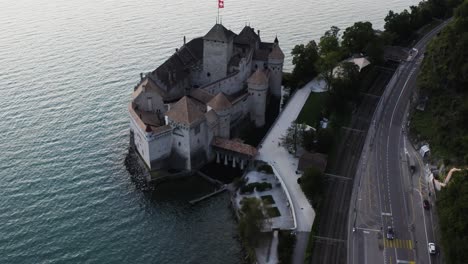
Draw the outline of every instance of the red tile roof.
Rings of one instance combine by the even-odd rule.
[[[215,137],[212,142],[212,146],[217,147],[221,149],[227,150],[243,154],[248,156],[253,157],[257,154],[257,149],[254,147],[250,145],[242,143],[238,141],[226,139],[218,137]]]

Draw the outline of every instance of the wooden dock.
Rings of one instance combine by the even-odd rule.
[[[195,204],[211,197],[227,190],[227,186],[225,185],[224,184],[221,188],[211,193],[196,199],[192,200],[189,202],[191,205],[195,205]]]

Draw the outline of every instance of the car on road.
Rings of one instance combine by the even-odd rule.
[[[389,240],[393,240],[395,235],[392,227],[390,226],[388,226],[387,231],[386,238]]]
[[[424,209],[429,210],[430,208],[430,204],[428,200],[423,200],[423,205]]]
[[[428,242],[428,249],[430,254],[432,255],[436,254],[436,247],[435,243],[430,242],[429,244]]]

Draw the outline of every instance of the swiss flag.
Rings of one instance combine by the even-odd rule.
[[[218,0],[218,8],[224,8],[224,0]]]

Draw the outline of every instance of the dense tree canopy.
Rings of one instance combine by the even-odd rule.
[[[468,258],[468,203],[468,172],[466,169],[465,171],[454,173],[452,180],[449,182],[448,186],[442,189],[437,198],[437,208],[440,220],[440,225],[442,233],[442,244],[445,257],[446,263],[460,264],[465,263]]]
[[[332,26],[330,30],[326,31],[324,35],[320,39],[319,46],[319,58],[316,63],[316,67],[320,73],[320,75],[325,81],[327,85],[327,90],[331,90],[331,84],[334,78],[333,74],[333,70],[337,65],[339,61],[343,58],[343,54],[338,35],[340,29],[334,26]]]
[[[427,106],[425,112],[416,112],[412,119],[412,132],[421,140],[428,140],[432,146],[432,152],[437,156],[451,160],[456,163],[468,163],[468,75],[468,24],[468,1],[465,1],[456,11],[454,19],[428,46],[418,79],[418,84],[423,95],[428,96]]]
[[[312,80],[317,74],[316,63],[319,57],[318,52],[318,47],[316,43],[312,40],[306,45],[301,44],[295,46],[292,50],[293,59],[292,61],[295,66],[292,73],[292,79],[296,81],[290,85],[295,86],[301,86],[305,85],[308,81]]]
[[[428,141],[431,147],[432,156],[439,159],[443,158],[445,163],[449,162],[464,168],[468,162],[468,26],[468,0],[466,0],[456,9],[453,21],[430,43],[424,57],[421,71],[418,77],[418,84],[421,94],[428,97],[426,109],[422,112],[418,111],[413,114],[411,121],[411,133],[421,140]],[[466,263],[468,255],[468,172],[465,168],[464,171],[455,173],[447,186],[441,190],[437,197],[437,210],[439,215],[442,237],[441,246],[447,263]],[[447,5],[454,4],[447,0]]]
[[[384,26],[387,36],[391,36],[393,44],[397,45],[401,45],[408,41],[415,32],[423,26],[429,23],[434,19],[444,19],[452,15],[453,9],[463,2],[463,0],[429,0],[425,1],[421,1],[417,6],[411,6],[409,11],[405,9],[398,14],[390,10],[385,19],[385,26]]]
[[[316,168],[308,168],[304,173],[301,179],[300,185],[304,193],[312,202],[314,207],[318,208],[317,207],[320,203],[322,198],[325,181],[324,183],[324,174]]]
[[[263,221],[265,217],[263,213],[260,199],[254,198],[244,198],[241,203],[242,204],[240,212],[239,229],[241,238],[245,244],[247,249],[247,253],[250,259],[255,259],[255,254],[254,249],[257,245],[259,236],[263,225]]]
[[[370,22],[356,22],[353,26],[346,28],[343,34],[342,39],[342,45],[345,50],[350,54],[357,53],[366,53],[368,45],[373,42],[377,38]]]

